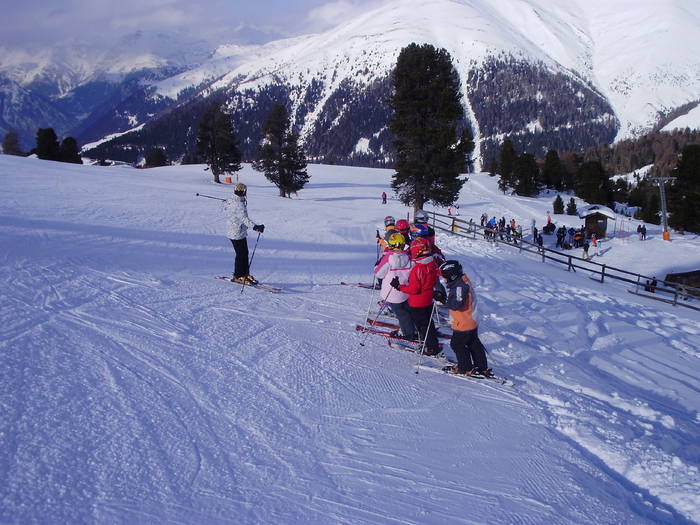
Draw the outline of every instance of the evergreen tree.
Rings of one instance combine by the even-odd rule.
[[[660,197],[658,191],[656,192],[652,192],[647,195],[647,199],[645,205],[642,207],[640,215],[641,219],[645,222],[655,224],[660,224],[661,221],[660,216]]]
[[[562,191],[564,186],[566,171],[562,162],[556,150],[549,150],[545,156],[541,174],[541,180],[543,185],[550,188],[554,188],[558,191]]]
[[[212,102],[205,110],[199,124],[197,140],[197,153],[204,161],[212,172],[215,183],[220,183],[220,175],[237,172],[241,169],[241,155],[238,142],[230,116],[224,112],[219,102]]]
[[[513,181],[515,185],[515,193],[522,196],[533,196],[537,194],[538,190],[539,169],[536,161],[533,155],[525,153],[517,157],[513,172]]]
[[[505,139],[501,145],[500,152],[499,172],[500,176],[498,185],[500,190],[505,194],[507,189],[515,187],[514,172],[517,158],[517,154],[514,148],[512,141]]]
[[[36,137],[36,147],[35,151],[38,157],[39,158],[45,160],[52,160],[56,161],[60,160],[60,148],[55,131],[51,128],[39,128]]]
[[[490,161],[485,165],[485,171],[492,177],[496,175],[499,170],[498,163],[496,157],[492,157]]]
[[[474,147],[473,138],[468,130],[460,134],[458,127],[464,123],[464,112],[461,104],[460,81],[449,54],[443,49],[439,50],[428,44],[418,45],[414,43],[401,50],[392,76],[394,91],[389,103],[393,112],[389,127],[395,138],[394,147],[396,152],[395,169],[392,186],[404,204],[413,204],[414,209],[421,209],[428,200],[440,205],[447,206],[454,203],[464,182],[458,176],[467,169],[469,155]]]
[[[68,137],[64,138],[59,147],[59,160],[63,162],[81,164],[83,163],[77,142],[74,137]]]
[[[629,185],[624,178],[618,178],[612,186],[612,197],[615,202],[628,202],[629,194]]]
[[[564,204],[563,200],[559,194],[557,194],[557,196],[553,202],[553,213],[556,214],[563,214],[564,212]]]
[[[19,142],[19,136],[17,130],[11,129],[7,131],[3,140],[2,147],[3,153],[9,155],[24,156],[24,153],[21,149]]]
[[[274,104],[270,113],[262,127],[263,139],[258,149],[257,159],[253,163],[253,168],[264,173],[266,178],[278,187],[280,196],[287,197],[299,190],[308,182],[309,177],[306,171],[306,160],[303,150],[298,144],[298,136],[290,132],[290,120],[286,108],[280,104]]]
[[[145,167],[148,168],[159,167],[168,165],[167,157],[165,151],[161,148],[154,148],[148,152],[145,158]]]
[[[577,215],[577,207],[575,201],[576,200],[572,197],[567,205],[566,210],[567,215]]]
[[[578,171],[575,186],[576,195],[582,199],[590,203],[606,204],[611,204],[611,185],[608,176],[599,161],[590,161],[582,164]]]
[[[291,197],[291,194],[301,190],[310,178],[307,171],[307,162],[303,148],[298,143],[298,135],[293,133],[288,133],[285,138],[285,142],[282,149],[282,166],[284,174],[284,178],[280,188],[280,192],[284,192],[286,197]]]
[[[634,206],[643,207],[647,199],[647,195],[653,190],[648,183],[642,181],[629,191],[627,202],[629,206]]]
[[[695,144],[685,146],[682,151],[677,167],[670,174],[678,179],[669,189],[667,196],[667,204],[670,215],[668,223],[676,229],[700,233],[700,145]]]
[[[583,162],[583,156],[577,153],[571,152],[562,155],[561,159],[564,169],[563,191],[570,191],[574,190],[575,182],[575,176]]]

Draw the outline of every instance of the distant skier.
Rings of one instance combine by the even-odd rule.
[[[228,217],[228,227],[227,236],[230,240],[233,246],[235,253],[235,260],[234,271],[232,281],[242,284],[257,284],[257,280],[249,273],[249,255],[247,241],[247,228],[250,227],[255,231],[262,233],[264,230],[264,224],[257,225],[248,217],[246,196],[247,194],[247,188],[245,184],[237,183],[234,189],[234,195],[223,202],[222,206]]]
[[[589,253],[588,255],[589,247],[589,242],[587,241],[583,241],[583,246],[582,244],[583,252],[583,259],[589,259]]]
[[[408,304],[410,308],[412,318],[420,337],[425,339],[425,355],[437,355],[440,351],[437,338],[437,334],[432,319],[433,300],[434,288],[437,282],[438,274],[438,269],[430,252],[430,247],[425,239],[419,238],[411,243],[410,251],[414,264],[409,275],[409,279],[407,284],[402,285],[398,277],[392,279],[389,285],[402,292],[408,294]]]
[[[387,204],[387,196],[386,192],[382,192],[381,196],[382,202],[382,204]]]
[[[461,264],[455,260],[449,260],[440,265],[440,271],[447,284],[447,298],[445,304],[449,310],[453,332],[450,344],[457,358],[457,364],[453,368],[453,372],[460,374],[491,376],[492,372],[487,363],[485,348],[478,336],[478,324],[473,317],[475,302],[475,296],[472,283],[464,273]]]
[[[376,277],[382,281],[381,297],[398,319],[402,337],[411,340],[418,339],[408,303],[408,295],[392,287],[390,283],[396,276],[400,285],[408,284],[409,275],[411,270],[411,262],[408,254],[404,250],[406,241],[403,235],[399,233],[393,233],[388,240],[389,254],[384,257],[375,270]]]

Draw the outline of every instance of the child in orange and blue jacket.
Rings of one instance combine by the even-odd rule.
[[[447,295],[445,303],[450,313],[453,332],[450,344],[457,358],[457,365],[452,369],[456,373],[463,374],[488,376],[492,375],[491,369],[488,368],[485,348],[478,336],[478,325],[473,316],[475,297],[472,287],[472,283],[464,273],[460,263],[455,260],[449,260],[440,265],[440,270],[447,283]]]

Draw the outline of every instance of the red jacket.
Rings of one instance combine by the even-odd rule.
[[[415,261],[415,265],[411,270],[407,284],[400,286],[400,290],[408,295],[408,305],[415,308],[431,306],[433,302],[433,289],[437,281],[438,275],[438,268],[434,261],[432,255]]]

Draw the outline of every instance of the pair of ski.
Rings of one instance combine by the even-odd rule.
[[[224,276],[217,276],[218,279],[230,282],[230,283],[257,289],[268,291],[272,293],[281,293],[283,290],[283,288],[270,285],[262,283],[249,283],[243,284],[232,281],[230,277]]]
[[[392,330],[399,330],[400,328],[399,324],[379,320],[367,317],[367,324],[375,327],[382,328],[386,328]],[[449,339],[451,335],[442,332],[436,328],[438,338]]]
[[[378,289],[378,287],[374,288],[376,286],[371,283],[361,283],[363,282],[354,283],[342,282],[341,280],[340,285],[346,286],[363,288],[368,289]]]
[[[455,373],[453,370],[454,360],[446,356],[442,352],[435,356],[423,355],[429,358],[434,359],[441,363],[443,366],[439,368],[424,364],[416,365],[418,369],[423,369],[433,372],[444,373],[453,377],[465,380],[474,381],[488,381],[507,386],[513,386],[513,382],[505,378],[495,375],[491,375],[487,376],[479,374],[469,375]],[[394,336],[389,332],[375,327],[378,325],[372,326],[365,326],[357,324],[355,329],[358,331],[367,332],[387,338],[388,345],[393,348],[420,354],[423,346],[422,341],[409,340]],[[389,325],[390,323],[378,322],[384,325]],[[441,343],[440,347],[441,351],[443,347]]]
[[[396,342],[404,343],[409,346],[414,347],[419,351],[423,345],[423,342],[418,340],[412,340],[393,335],[390,331],[380,329],[374,326],[366,326],[358,324],[356,326],[356,331],[365,332],[384,337],[391,341]],[[440,342],[439,346],[442,350],[442,345]]]
[[[437,373],[446,374],[452,377],[469,381],[476,381],[480,382],[485,381],[493,382],[501,385],[510,387],[514,385],[512,381],[500,376],[494,375],[490,375],[486,376],[481,374],[470,375],[454,373],[452,365],[443,366],[442,368],[438,368],[422,364],[420,364],[415,366],[421,370],[425,370]]]

